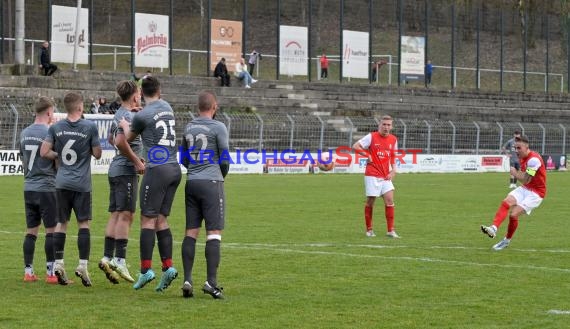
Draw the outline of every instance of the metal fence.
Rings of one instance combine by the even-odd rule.
[[[239,149],[262,149],[283,151],[287,149],[316,151],[334,148],[341,146],[350,146],[368,133],[377,129],[378,119],[371,112],[371,116],[339,117],[277,113],[220,113],[216,118],[227,126],[230,138],[230,147],[232,151]],[[566,154],[566,144],[570,141],[567,132],[570,125],[551,123],[525,123],[424,120],[409,120],[395,119],[393,133],[399,138],[399,147],[405,149],[420,149],[427,154],[496,154],[507,140],[511,138],[514,131],[519,130],[530,139],[532,149],[544,154]],[[13,102],[0,102],[0,149],[17,149],[21,130],[33,122],[33,108],[30,104]],[[190,112],[176,112],[176,132],[180,143],[185,125],[192,120],[194,114]]]

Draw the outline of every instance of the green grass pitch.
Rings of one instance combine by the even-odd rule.
[[[67,287],[23,282],[22,242],[25,226],[21,177],[0,177],[0,264],[0,328],[419,328],[568,328],[570,321],[570,236],[568,193],[570,175],[566,173],[548,173],[549,192],[542,205],[529,216],[521,218],[519,228],[509,248],[497,253],[490,249],[497,239],[491,240],[479,231],[479,224],[489,224],[500,202],[509,190],[507,173],[497,174],[401,174],[396,177],[396,229],[403,239],[393,240],[384,237],[385,223],[381,199],[375,209],[375,227],[378,237],[369,239],[364,235],[362,175],[229,175],[226,184],[227,210],[226,229],[223,235],[219,282],[225,289],[226,300],[215,300],[199,291],[205,279],[204,232],[200,236],[194,273],[196,291],[193,299],[181,298],[181,276],[163,293],[154,292],[155,281],[140,291],[135,291],[124,281],[117,285],[109,283],[97,266],[102,250],[108,195],[107,177],[103,175],[92,176],[94,183],[91,260],[89,266],[94,286],[86,289],[78,281]],[[184,229],[184,181],[179,187],[170,220],[174,240],[174,266],[182,273],[180,250]],[[139,272],[139,222],[137,213],[127,255],[132,275]],[[70,225],[66,248],[66,268],[71,272],[77,264],[76,227],[74,219]],[[43,281],[44,275],[43,235],[36,244],[35,269]],[[159,272],[159,255],[156,247],[153,266]],[[506,221],[499,233],[505,234]]]

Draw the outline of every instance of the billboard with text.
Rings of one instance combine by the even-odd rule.
[[[62,63],[73,63],[73,59],[75,43],[77,8],[75,7],[60,6],[52,5],[51,42],[51,61]],[[79,33],[78,40],[77,57],[76,59],[78,64],[89,64],[88,36],[89,12],[85,7],[80,9]]]
[[[213,71],[218,62],[223,58],[225,58],[228,71],[234,72],[235,68],[235,64],[238,63],[242,55],[242,21],[234,21],[211,19],[211,49],[210,58],[211,64],[210,69]]]

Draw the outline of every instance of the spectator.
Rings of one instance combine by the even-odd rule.
[[[99,104],[94,98],[90,98],[91,103],[89,112],[92,114],[98,114],[99,112]]]
[[[425,68],[425,81],[426,87],[429,85],[431,85],[431,81],[433,69],[433,64],[432,66],[431,60],[428,60],[426,65]]]
[[[386,64],[387,64],[387,61],[385,60],[380,60],[376,62],[373,62],[372,66],[372,70],[371,83],[377,82],[378,80],[378,72],[381,67]]]
[[[244,81],[245,88],[251,88],[251,86],[250,85],[257,82],[257,80],[253,79],[247,69],[243,56],[240,60],[240,62],[236,63],[234,74],[238,79]]]
[[[250,55],[249,56],[249,62],[248,60],[249,68],[249,74],[252,75],[253,75],[253,71],[259,59],[260,60],[262,58],[260,53],[259,53],[254,49]]]
[[[328,59],[325,54],[326,53],[323,53],[320,59],[321,73],[321,79],[327,79],[328,77],[328,66],[329,64]]]
[[[58,68],[57,66],[51,63],[51,58],[49,50],[49,43],[48,41],[44,41],[41,48],[40,59],[40,66],[43,70],[45,76],[51,76]]]
[[[221,82],[221,86],[230,86],[230,77],[227,69],[226,62],[225,58],[221,58],[220,62],[216,65],[214,72],[214,76],[215,78],[219,78]]]
[[[115,114],[119,109],[122,105],[122,102],[120,97],[117,97],[109,106],[109,110],[110,114]]]
[[[110,108],[105,97],[100,97],[99,100],[99,113],[106,114],[110,114]]]

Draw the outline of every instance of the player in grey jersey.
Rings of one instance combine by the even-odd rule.
[[[75,271],[76,276],[80,277],[84,286],[92,286],[88,271],[88,263],[90,251],[90,222],[92,218],[91,195],[92,188],[91,179],[91,156],[100,159],[102,153],[96,125],[91,121],[82,119],[83,111],[83,98],[79,93],[69,92],[64,97],[64,106],[68,117],[57,122],[48,129],[48,133],[42,144],[40,152],[42,157],[52,160],[58,159],[59,165],[55,180],[58,206],[57,224],[54,235],[54,242],[55,258],[54,271],[59,283],[63,285],[69,284],[64,265],[64,251],[68,221],[70,220],[72,209],[75,213],[78,224],[78,238],[79,264]]]
[[[177,154],[174,112],[168,103],[160,99],[160,83],[155,77],[147,76],[142,79],[142,91],[146,105],[143,110],[134,115],[130,128],[126,120],[120,121],[120,127],[125,131],[128,142],[132,142],[139,134],[142,138],[143,152],[146,158],[146,166],[140,189],[141,226],[140,241],[141,271],[137,281],[132,287],[137,290],[143,288],[146,284],[155,279],[155,275],[152,269],[152,257],[156,238],[162,263],[162,277],[155,290],[160,292],[167,288],[177,276],[178,274],[172,263],[172,234],[168,223],[168,219],[177,188],[181,178],[181,170],[177,160]]]
[[[199,110],[199,117],[190,122],[185,128],[181,158],[182,163],[188,170],[187,180],[185,188],[186,226],[185,236],[182,246],[182,256],[184,268],[184,283],[182,289],[183,297],[193,297],[192,272],[195,255],[195,247],[203,219],[206,227],[206,238],[205,253],[207,269],[207,279],[202,289],[204,293],[208,293],[215,299],[223,298],[222,288],[218,287],[217,278],[217,272],[221,257],[220,252],[221,238],[225,222],[224,214],[225,212],[224,179],[229,170],[229,152],[228,131],[224,124],[214,119],[217,109],[217,101],[215,95],[209,91],[204,91],[199,94],[198,104]]]
[[[136,207],[138,184],[138,173],[144,173],[144,164],[139,157],[142,149],[142,142],[138,137],[130,143],[126,141],[123,130],[118,127],[119,122],[123,119],[131,123],[134,114],[141,109],[140,101],[141,97],[138,85],[133,81],[120,81],[117,86],[116,90],[122,101],[122,105],[115,114],[109,136],[109,142],[116,147],[117,152],[110,165],[108,173],[108,179],[110,188],[109,201],[109,208],[110,216],[105,230],[104,249],[103,257],[99,263],[99,268],[105,273],[108,280],[115,284],[119,283],[119,276],[129,282],[134,283],[126,264],[126,253],[129,233]]]
[[[56,169],[54,161],[41,158],[39,152],[40,147],[48,132],[48,128],[53,120],[55,103],[47,97],[40,97],[35,106],[35,122],[22,131],[20,137],[20,152],[24,170],[24,196],[27,231],[23,243],[24,265],[24,281],[31,282],[38,280],[33,268],[33,262],[36,242],[40,225],[43,221],[46,233],[44,246],[47,270],[46,283],[57,284],[57,279],[53,271],[53,266],[55,258],[53,247],[53,234],[56,223],[56,214],[57,210],[55,182]]]
[[[515,139],[520,137],[522,133],[518,130],[515,130],[513,134],[513,138],[510,139],[503,145],[502,150],[505,154],[509,156],[510,162],[510,166],[515,168],[518,170],[520,169],[520,165],[518,156],[515,149]],[[517,180],[514,176],[510,175],[510,183],[509,188],[513,189],[517,187]]]

